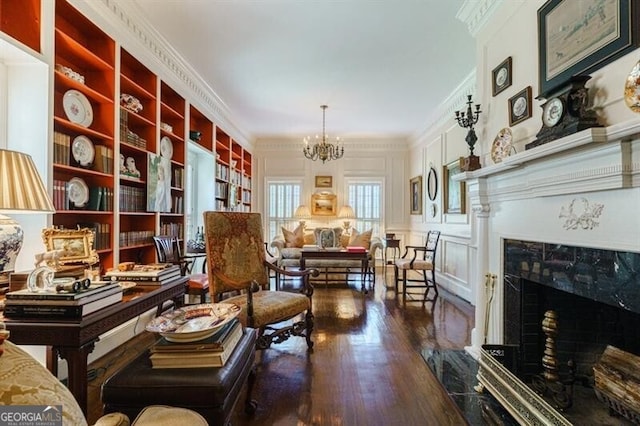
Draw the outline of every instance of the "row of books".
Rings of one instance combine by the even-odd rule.
[[[116,268],[110,271],[106,272],[104,276],[106,280],[115,281],[131,281],[143,283],[146,285],[161,285],[173,280],[181,275],[181,271],[179,265],[167,264],[156,264],[152,265],[135,265],[132,271],[121,271]]]
[[[177,196],[172,196],[172,202],[171,213],[182,214],[183,214],[184,210],[184,200],[183,196],[179,195]]]
[[[65,210],[76,209],[100,211],[113,211],[113,188],[103,187],[89,187],[89,199],[84,206],[76,206],[70,202],[69,193],[69,182],[59,179],[54,179],[53,184],[53,203],[56,210]]]
[[[167,222],[163,222],[160,226],[160,235],[168,235],[178,237],[176,238],[182,239],[184,234],[184,227],[182,223]]]
[[[173,174],[172,185],[173,187],[183,189],[184,187],[184,169],[181,167],[175,167],[173,170]]]
[[[223,326],[210,337],[200,341],[185,343],[174,343],[162,338],[150,348],[150,360],[153,369],[184,368],[199,368],[220,367],[224,366],[242,338],[244,330],[237,318]]]
[[[78,223],[78,228],[87,228],[92,230],[94,234],[94,241],[93,248],[96,250],[100,250],[109,249],[111,246],[111,226],[109,223],[91,222],[86,223]]]
[[[55,164],[81,166],[72,159],[70,155],[72,138],[71,136],[60,132],[54,131],[53,143],[54,142],[53,160]],[[103,145],[94,145],[94,158],[92,166],[92,169],[104,173],[109,174],[113,174],[113,166],[114,162],[113,149]]]
[[[12,291],[7,293],[5,302],[4,315],[9,318],[45,318],[78,319],[121,301],[123,296],[122,287],[117,283],[94,283],[88,288],[77,291],[66,290],[46,292],[33,292],[27,289]]]
[[[144,188],[122,185],[120,188],[119,199],[121,211],[128,212],[146,212],[146,192]]]
[[[146,150],[147,146],[147,141],[139,136],[133,132],[128,128],[128,117],[129,111],[122,107],[120,109],[120,140],[137,147]]]
[[[151,230],[145,230],[141,231],[132,231],[120,232],[119,237],[119,247],[128,247],[148,244],[152,243],[152,238],[155,233]]]

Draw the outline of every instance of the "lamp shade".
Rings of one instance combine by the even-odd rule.
[[[298,219],[307,219],[311,217],[311,213],[309,208],[308,207],[304,205],[299,205],[301,206],[298,206],[294,214],[294,217]]]
[[[338,216],[339,218],[348,219],[355,219],[356,217],[355,213],[352,207],[348,205],[343,205],[340,210]]]
[[[29,155],[20,152],[0,149],[0,212],[5,213],[54,212],[54,207],[32,159]]]

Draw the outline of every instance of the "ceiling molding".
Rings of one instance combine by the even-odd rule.
[[[104,31],[111,32],[113,38],[139,60],[155,72],[159,73],[161,79],[171,84],[179,84],[185,92],[190,102],[217,125],[243,145],[252,145],[252,138],[234,123],[231,112],[225,103],[205,81],[164,38],[157,30],[150,25],[135,4],[127,0],[105,0],[95,1],[69,0],[70,3],[94,22],[98,23]],[[127,42],[136,43],[132,47]]]
[[[479,31],[483,29],[486,24],[495,12],[504,2],[504,0],[466,0],[455,17],[466,24],[470,34],[475,38]]]

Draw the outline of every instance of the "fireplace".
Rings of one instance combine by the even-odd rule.
[[[546,335],[542,331],[541,324],[546,311],[553,310],[558,318],[557,334],[554,339],[559,373],[561,381],[573,380],[573,406],[565,409],[565,416],[575,424],[582,423],[583,415],[592,420],[597,415],[610,422],[604,404],[597,401],[593,387],[593,367],[607,346],[611,345],[628,352],[640,354],[640,289],[640,254],[636,253],[514,240],[504,240],[504,343],[518,348],[516,366],[512,372],[525,383],[536,383],[544,369],[542,363]],[[552,395],[548,395],[549,404],[558,405]]]

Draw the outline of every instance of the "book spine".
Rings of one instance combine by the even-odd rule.
[[[24,292],[26,293],[12,292],[6,293],[5,297],[8,300],[12,299],[31,300],[49,300],[53,301],[62,300],[78,300],[99,293],[106,295],[111,293],[104,293],[115,288],[118,289],[119,285],[113,283],[104,286],[103,288],[77,293],[45,293],[47,292],[40,293]]]
[[[4,315],[9,318],[26,318],[30,317],[45,318],[81,318],[83,315],[83,308],[81,305],[77,306],[57,306],[37,305],[33,306],[23,305],[6,305],[4,309]]]
[[[176,274],[172,274],[165,276],[154,277],[148,276],[138,276],[116,275],[109,275],[106,277],[113,281],[124,281],[147,282],[165,282],[171,280],[180,276],[177,272]]]

